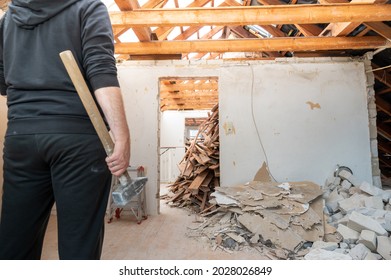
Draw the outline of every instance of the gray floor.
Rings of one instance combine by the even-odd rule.
[[[115,219],[110,223],[106,223],[105,241],[103,250],[102,259],[107,260],[218,260],[230,260],[228,259],[246,260],[269,259],[254,249],[246,248],[241,251],[227,252],[219,248],[215,249],[205,240],[200,239],[187,236],[188,230],[197,220],[196,214],[192,214],[187,210],[168,206],[163,199],[161,203],[161,214],[156,216],[149,216],[139,224],[134,216],[129,213],[122,213],[120,219]],[[57,241],[56,216],[52,214],[49,224],[44,244],[42,259],[49,260],[58,260]]]

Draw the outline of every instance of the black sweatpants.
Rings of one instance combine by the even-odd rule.
[[[7,136],[4,145],[4,173],[3,196],[0,229],[0,259],[40,259],[44,237],[52,207],[55,201],[56,205],[58,227],[58,247],[60,259],[100,259],[104,233],[104,219],[111,182],[111,175],[105,161],[106,154],[101,143],[96,135],[82,134],[39,134],[35,135],[27,135]]]

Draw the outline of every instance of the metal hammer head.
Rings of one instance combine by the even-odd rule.
[[[137,195],[142,191],[144,186],[147,181],[147,177],[135,177],[137,178],[132,178],[125,184],[119,184],[115,186],[114,187],[114,191],[112,192],[112,196],[114,204],[120,206],[124,206],[128,203],[129,203],[132,198]]]

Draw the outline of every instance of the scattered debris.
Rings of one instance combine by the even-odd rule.
[[[229,187],[216,187],[210,195],[209,203],[216,206],[215,210],[206,214],[198,213],[205,221],[189,228],[189,236],[196,237],[207,237],[212,248],[231,252],[251,248],[272,259],[302,259],[308,251],[308,244],[323,240],[325,232],[323,209],[324,205],[322,197],[323,192],[320,186],[311,182],[272,182],[266,174],[264,165],[253,179],[262,178],[267,181],[252,181],[245,184]]]
[[[181,163],[182,176],[170,187],[173,193],[168,202],[175,206],[188,206],[195,203],[198,207],[196,213],[199,218],[204,219],[189,229],[189,237],[200,237],[209,241],[212,248],[224,250],[229,253],[250,248],[271,259],[291,259],[324,260],[332,259],[371,260],[391,259],[391,190],[383,190],[365,182],[359,182],[348,167],[340,167],[328,178],[323,187],[309,181],[297,182],[273,182],[264,163],[251,182],[228,187],[221,187],[215,182],[219,180],[215,167],[219,162],[202,161],[194,154],[202,153],[212,159],[218,160],[218,148],[210,142],[200,144],[196,141],[189,145],[185,158]],[[204,138],[219,142],[214,133],[218,133],[217,127],[210,129],[210,124],[217,124],[217,108],[200,131]]]

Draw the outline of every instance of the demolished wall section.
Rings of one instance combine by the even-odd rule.
[[[382,187],[381,176],[381,171],[379,165],[378,151],[377,130],[377,109],[375,101],[375,91],[374,89],[375,79],[374,75],[372,71],[371,61],[372,57],[372,53],[367,53],[364,57],[364,62],[366,78],[366,84],[368,103],[369,132],[370,134],[371,159],[372,167],[372,184],[378,187]]]

